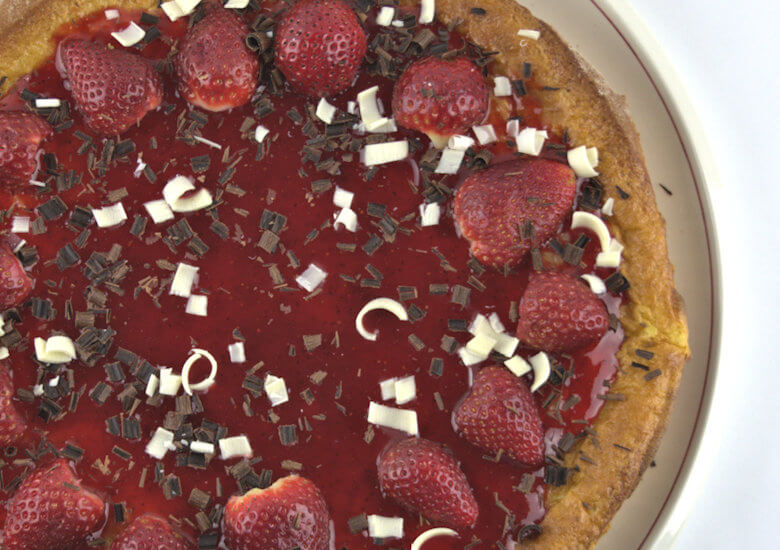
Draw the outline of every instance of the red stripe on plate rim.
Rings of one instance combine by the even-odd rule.
[[[691,159],[691,155],[683,138],[683,133],[673,115],[668,102],[648,67],[619,26],[605,11],[596,0],[590,0],[591,4],[597,9],[628,47],[652,85],[671,122],[683,151],[695,187],[706,238],[710,284],[710,309],[709,340],[703,386],[691,434],[682,461],[663,503],[638,548],[643,548],[653,533],[667,507],[679,497],[680,481],[684,482],[687,475],[683,476],[683,472],[689,464],[687,458],[698,450],[701,424],[709,413],[708,397],[711,393],[712,378],[714,377],[713,366],[717,353],[714,345],[716,333],[720,334],[719,316],[720,305],[716,290],[720,288],[719,283],[720,279],[719,274],[720,266],[716,264],[715,254],[711,243],[715,233],[706,213],[708,200],[704,198],[705,193]],[[716,308],[719,320],[716,325]]]

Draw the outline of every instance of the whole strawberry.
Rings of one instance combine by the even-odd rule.
[[[354,11],[343,0],[300,0],[281,16],[275,30],[275,62],[296,92],[313,97],[333,96],[350,87],[358,72],[367,49],[367,36]]]
[[[214,4],[206,4],[206,15],[188,30],[181,43],[175,62],[179,91],[188,102],[198,107],[211,111],[221,111],[243,105],[250,101],[257,85],[260,63],[257,57],[245,44],[245,38],[249,30],[241,18],[233,11]]]
[[[472,173],[464,181],[457,191],[454,204],[454,217],[464,237],[470,241],[472,254],[483,264],[499,267],[518,264],[532,247],[544,244],[557,230],[572,207],[576,192],[576,176],[568,166],[553,161],[541,159],[516,159],[497,164],[485,170]],[[533,224],[533,235],[524,237],[524,226],[528,223]]]
[[[483,121],[487,115],[489,107],[489,89],[480,70],[468,58],[460,57],[446,60],[436,57],[428,57],[416,61],[407,67],[395,84],[393,91],[392,104],[393,114],[399,125],[426,133],[437,148],[443,148],[451,135],[465,133],[474,125]]]
[[[439,444],[425,439],[409,438],[394,442],[380,456],[378,464],[378,477],[383,494],[391,497],[404,507],[417,514],[421,514],[433,523],[441,523],[455,528],[472,526],[476,523],[478,515],[478,506],[469,483],[454,457]]]
[[[104,522],[104,501],[97,494],[82,487],[73,470],[65,459],[59,459],[52,464],[39,467],[28,475],[8,502],[3,534],[3,550],[67,550],[82,546],[89,534],[98,530]]]
[[[195,549],[196,545],[170,524],[167,520],[152,514],[145,514],[135,519],[128,527],[124,529],[111,545],[111,550],[184,550]]]
[[[32,288],[32,281],[24,269],[20,261],[7,245],[0,244],[0,308],[5,309],[18,305],[28,296]]]
[[[318,488],[306,478],[293,475],[280,479],[266,489],[253,489],[242,496],[232,496],[225,507],[223,531],[226,543],[231,550],[284,549],[299,548],[303,550],[328,550],[330,537],[329,516],[326,504]]]
[[[57,67],[68,82],[74,99],[88,126],[97,132],[105,134],[120,134],[142,119],[148,111],[156,109],[161,103],[163,87],[160,77],[149,61],[135,54],[77,38],[67,38],[57,47]]]
[[[457,432],[469,442],[493,453],[503,451],[503,455],[531,467],[542,466],[544,459],[544,447],[542,423],[535,401],[526,383],[503,367],[491,366],[479,370],[467,396],[453,412],[453,423]]]
[[[25,422],[14,406],[12,401],[13,395],[13,385],[6,366],[0,364],[0,446],[5,447],[12,444],[23,434],[27,427]]]
[[[0,189],[11,192],[16,192],[31,189],[29,182],[38,168],[37,156],[41,142],[52,135],[52,130],[48,123],[33,113],[21,112],[0,112]]]
[[[607,330],[609,323],[609,316],[604,302],[597,297],[583,281],[569,274],[550,272],[540,272],[532,275],[519,304],[519,317],[516,334],[522,342],[536,349],[555,352],[572,351],[598,342]]]

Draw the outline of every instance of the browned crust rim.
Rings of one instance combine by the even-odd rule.
[[[548,500],[548,513],[542,524],[543,534],[524,548],[587,548],[595,545],[623,501],[630,495],[653,457],[667,423],[684,364],[689,354],[687,328],[682,301],[674,287],[673,270],[668,258],[664,221],[658,211],[636,128],[628,115],[625,100],[610,90],[599,74],[574,52],[549,26],[511,0],[437,0],[437,16],[445,23],[460,21],[459,30],[484,49],[499,52],[490,71],[512,77],[522,75],[522,62],[531,62],[537,82],[559,90],[536,93],[543,105],[545,121],[555,128],[566,129],[573,144],[598,147],[601,159],[598,169],[608,197],[615,198],[615,215],[608,220],[614,235],[626,245],[621,269],[631,283],[630,300],[621,310],[621,320],[627,335],[618,357],[622,370],[610,391],[625,395],[625,401],[607,401],[593,427],[599,437],[586,439],[568,458],[568,464],[580,468],[565,487],[551,490]],[[650,363],[663,374],[648,383],[642,371],[630,367],[636,349],[651,350],[655,355]],[[518,29],[534,29],[542,32],[539,41],[523,40],[516,35]],[[617,187],[630,194],[630,199],[621,199]],[[470,11],[479,6],[485,15]],[[583,453],[591,462],[578,459]]]
[[[598,147],[601,157],[599,168],[607,196],[615,199],[615,214],[609,221],[613,233],[626,247],[622,271],[631,282],[630,299],[620,315],[627,336],[618,356],[623,371],[610,390],[627,396],[625,401],[608,401],[594,425],[598,438],[588,438],[568,457],[569,465],[577,465],[581,472],[574,475],[566,486],[550,491],[542,535],[523,547],[553,549],[589,548],[595,545],[623,501],[630,495],[652,458],[666,426],[685,362],[689,355],[687,327],[682,302],[674,287],[673,270],[668,258],[664,222],[658,211],[636,129],[628,114],[624,99],[610,90],[601,77],[546,24],[511,0],[437,0],[437,17],[445,23],[460,22],[458,29],[480,47],[499,52],[490,71],[512,77],[522,74],[522,62],[531,62],[537,81],[560,90],[536,93],[544,106],[546,122],[558,129],[566,128],[573,143]],[[58,27],[100,9],[116,6],[151,9],[157,6],[156,0],[70,0],[53,3],[46,0],[0,0],[0,74],[8,77],[0,96],[16,81],[52,55],[54,45],[49,39]],[[644,372],[630,367],[636,348],[653,351],[652,367],[662,369],[662,375],[649,382],[644,380]],[[539,41],[518,39],[517,29],[535,29],[542,32]],[[630,199],[621,199],[617,187],[630,194]],[[484,15],[471,12],[471,8],[482,8]],[[591,462],[578,460],[582,452]]]
[[[0,98],[4,95],[18,79],[26,75],[53,55],[55,45],[51,39],[58,28],[70,22],[77,21],[90,14],[102,9],[119,6],[130,9],[155,9],[158,3],[153,0],[0,0],[0,76],[6,76],[6,81],[0,88]]]

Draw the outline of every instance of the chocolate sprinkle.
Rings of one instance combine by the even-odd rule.
[[[162,489],[164,497],[169,500],[182,495],[181,484],[179,478],[173,474],[169,474],[163,478]]]
[[[471,290],[467,287],[460,285],[455,285],[453,288],[453,293],[452,297],[451,302],[460,305],[461,307],[465,307],[468,304],[470,296]]]
[[[571,243],[567,243],[564,248],[563,255],[563,260],[567,263],[574,266],[578,265],[582,259],[584,253],[584,249],[577,246]]]
[[[81,448],[71,443],[67,443],[64,448],[59,453],[70,460],[77,461],[81,460],[84,454],[84,449]]]
[[[427,313],[426,311],[421,309],[415,304],[411,304],[407,309],[408,316],[412,322],[416,322],[424,318]]]
[[[487,288],[476,276],[472,275],[468,278],[468,284],[480,292],[484,292]]]
[[[653,352],[641,349],[636,349],[635,352],[636,355],[646,360],[650,360],[654,358],[654,354]]]
[[[632,361],[631,366],[645,371],[649,371],[650,369],[648,366],[638,362],[634,361]]]
[[[544,475],[544,480],[546,484],[554,486],[564,486],[568,481],[569,469],[563,466],[556,464],[549,464],[545,466]]]
[[[578,202],[579,205],[589,210],[599,210],[602,205],[602,201],[603,187],[597,179],[590,179],[583,182],[580,192],[580,196]]]
[[[521,97],[526,95],[527,91],[525,83],[523,80],[514,80],[510,82],[516,95]]]
[[[312,192],[316,194],[320,194],[327,191],[332,188],[332,182],[327,179],[320,179],[312,182],[311,185]]]
[[[621,393],[608,393],[606,394],[598,394],[596,397],[599,399],[606,401],[626,401],[626,396]]]
[[[188,500],[188,504],[193,507],[200,510],[206,510],[209,505],[211,500],[211,496],[207,493],[197,488],[193,488],[189,496]]]
[[[58,268],[62,271],[80,261],[81,259],[78,253],[74,249],[72,245],[69,242],[58,251],[56,261]]]
[[[55,318],[56,311],[52,309],[52,302],[49,300],[33,297],[31,300],[31,312],[34,317],[41,320],[50,320]]]
[[[516,536],[516,540],[519,541],[528,540],[536,538],[541,535],[542,531],[542,527],[536,524],[532,523],[524,526],[519,529]]]
[[[630,288],[630,285],[628,281],[620,272],[616,271],[605,279],[605,283],[608,290],[617,294],[621,294]]]
[[[616,185],[616,189],[621,199],[626,199],[630,198],[630,194],[628,193],[619,186]]]
[[[148,220],[145,216],[141,215],[135,215],[133,223],[131,227],[130,232],[133,236],[140,238],[143,234],[145,230]]]
[[[62,411],[62,407],[57,403],[45,397],[40,400],[41,402],[39,408],[38,415],[44,422],[48,422],[59,417],[59,416]]]
[[[141,434],[141,429],[139,421],[134,417],[125,417],[122,421],[122,437],[129,440],[136,440],[140,438]]]
[[[99,405],[103,405],[111,394],[112,390],[110,386],[104,382],[100,382],[90,391],[89,396]]]
[[[434,295],[441,295],[449,293],[449,286],[445,283],[433,283],[429,285],[429,294]]]
[[[386,205],[370,202],[369,202],[367,206],[366,212],[369,216],[382,219],[386,213]]]
[[[645,381],[650,381],[660,376],[662,373],[661,369],[655,369],[655,370],[648,372],[644,377]]]
[[[281,425],[278,429],[278,433],[280,441],[283,446],[292,446],[298,443],[298,437],[296,431],[297,427],[294,423],[289,425]]]
[[[114,519],[116,523],[121,523],[125,522],[127,514],[126,505],[123,501],[119,503],[114,503],[112,507],[114,514]]]
[[[139,21],[143,24],[150,25],[156,25],[159,21],[159,17],[149,13],[143,12],[140,17]]]
[[[619,318],[615,314],[611,313],[609,314],[608,323],[609,328],[611,331],[615,331],[619,328],[620,324]]]
[[[413,346],[416,351],[422,351],[426,347],[424,342],[420,338],[414,334],[409,334],[408,339],[409,343]]]
[[[201,173],[207,171],[210,165],[210,155],[202,155],[200,156],[195,156],[190,159],[192,170],[196,173]]]
[[[132,458],[132,453],[131,453],[120,447],[115,445],[112,450],[113,454],[125,460],[128,460]]]
[[[112,362],[104,365],[104,368],[107,374],[109,381],[113,383],[122,382],[126,379],[120,363],[118,362]]]
[[[360,514],[360,515],[349,518],[347,522],[350,532],[354,534],[364,531],[368,529],[368,525],[367,518],[366,514]]]
[[[458,346],[458,341],[450,335],[443,335],[442,337],[440,346],[442,350],[449,354],[454,353]]]
[[[72,226],[81,229],[86,228],[91,222],[93,218],[92,212],[88,209],[80,206],[76,206],[73,211],[68,222]]]
[[[383,244],[384,240],[372,233],[368,241],[362,246],[362,250],[369,256],[373,255]]]
[[[468,321],[461,319],[448,319],[448,323],[447,326],[448,330],[455,332],[468,332]]]
[[[315,334],[313,335],[303,335],[302,337],[304,346],[307,351],[310,352],[319,347],[322,343],[322,334]]]
[[[210,225],[210,229],[219,236],[223,240],[228,238],[230,233],[228,226],[223,223],[216,220]]]
[[[444,364],[443,359],[437,357],[433,357],[431,361],[429,369],[429,374],[434,377],[440,377],[443,373]]]
[[[397,287],[398,296],[400,301],[405,301],[417,299],[418,295],[416,287],[412,286],[402,286]],[[381,273],[380,272],[379,277],[374,278],[381,279]]]
[[[267,231],[264,231],[260,239],[256,245],[268,253],[273,253],[276,249],[279,243],[280,239],[278,235],[268,229]]]
[[[46,202],[38,207],[38,211],[43,218],[47,221],[50,221],[59,217],[67,211],[67,205],[57,196],[55,196]]]
[[[219,541],[220,536],[218,532],[209,533],[203,534],[198,538],[198,548],[202,550],[207,550],[216,549]]]

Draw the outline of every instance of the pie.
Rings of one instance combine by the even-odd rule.
[[[682,301],[675,290],[665,234],[635,127],[620,96],[546,24],[511,0],[393,2],[301,0],[297,3],[177,0],[70,1],[5,0],[0,18],[0,229],[0,303],[3,307],[0,424],[3,548],[306,548],[589,548],[595,545],[652,460],[667,422],[689,349]]]

